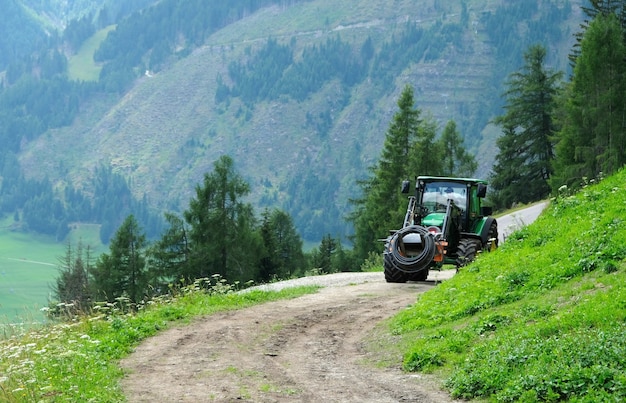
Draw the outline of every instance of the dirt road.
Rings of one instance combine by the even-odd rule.
[[[442,402],[451,401],[450,397],[439,389],[437,382],[422,375],[403,373],[399,368],[401,356],[394,351],[394,368],[378,368],[375,363],[385,351],[372,351],[370,340],[387,336],[376,325],[414,302],[419,294],[433,287],[436,283],[386,284],[381,273],[359,273],[361,280],[323,288],[320,292],[292,300],[273,302],[242,310],[204,318],[184,327],[173,328],[146,341],[121,364],[129,373],[123,381],[123,388],[130,402],[221,402],[240,401],[263,402]],[[434,272],[430,279],[443,275]]]

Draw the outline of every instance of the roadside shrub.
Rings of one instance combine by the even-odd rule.
[[[414,351],[407,355],[405,359],[403,364],[403,368],[405,371],[414,372],[420,371],[425,372],[430,372],[435,368],[444,365],[445,361],[440,355],[434,352],[426,351]]]

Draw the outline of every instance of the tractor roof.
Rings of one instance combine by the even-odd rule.
[[[444,181],[475,184],[481,183],[485,185],[489,183],[485,180],[472,178],[459,178],[451,177],[429,176],[418,176],[417,181],[433,182],[440,181]]]

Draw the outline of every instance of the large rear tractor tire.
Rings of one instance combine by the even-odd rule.
[[[457,257],[456,262],[457,272],[460,268],[469,264],[475,260],[478,250],[482,249],[480,242],[474,239],[468,238],[464,238],[459,241],[457,252]]]

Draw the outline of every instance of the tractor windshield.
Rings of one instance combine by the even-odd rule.
[[[448,199],[452,199],[456,205],[463,211],[466,209],[467,193],[467,187],[462,184],[451,182],[430,182],[425,184],[422,196],[422,205],[427,208],[431,212],[445,212],[446,210]]]

